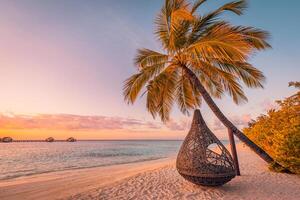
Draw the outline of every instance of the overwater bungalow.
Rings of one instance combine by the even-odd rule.
[[[2,138],[1,142],[8,143],[13,141],[14,140],[10,137],[5,137],[3,138]]]
[[[54,138],[53,137],[49,137],[48,139],[47,137],[45,141],[48,142],[54,142]]]
[[[66,140],[68,142],[76,142],[77,140],[75,138],[71,137]]]

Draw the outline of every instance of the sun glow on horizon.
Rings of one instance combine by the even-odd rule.
[[[103,116],[87,116],[67,114],[23,114],[5,113],[0,115],[0,137],[4,137],[9,136],[17,140],[41,140],[49,137],[53,137],[56,139],[64,139],[72,136],[78,139],[127,139],[182,139],[185,131],[189,125],[187,121],[178,122],[172,121],[166,124],[163,124],[159,122],[134,119],[132,118],[113,117]]]

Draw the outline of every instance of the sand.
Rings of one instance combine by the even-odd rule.
[[[144,200],[151,199],[186,199],[190,200],[197,199],[213,200],[218,199],[253,199],[257,200],[261,199],[296,200],[300,200],[300,177],[296,175],[277,173],[269,171],[265,162],[249,149],[241,144],[238,144],[238,153],[242,176],[237,177],[223,186],[214,188],[208,187],[197,186],[186,181],[176,172],[175,165],[175,158],[170,158],[144,162],[86,169],[62,171],[25,177],[2,181],[0,181],[0,200],[13,199],[91,199],[111,200],[118,199],[139,199]]]

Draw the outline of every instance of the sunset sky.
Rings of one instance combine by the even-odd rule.
[[[43,139],[50,136],[61,139],[71,136],[81,139],[179,139],[184,137],[188,129],[191,118],[184,116],[175,108],[172,113],[172,120],[166,124],[162,124],[158,119],[154,120],[145,108],[145,98],[141,98],[134,106],[128,105],[123,101],[122,90],[123,81],[134,72],[133,58],[137,48],[145,47],[159,50],[159,46],[153,34],[154,18],[162,4],[163,0],[42,0],[0,0],[0,74],[1,78],[0,91],[0,137],[11,136],[17,139]],[[300,1],[294,0],[285,1],[259,0],[249,0],[249,7],[244,16],[225,15],[227,20],[231,20],[234,24],[254,26],[269,31],[272,36],[270,42],[273,48],[265,52],[261,52],[251,58],[251,62],[257,67],[262,70],[267,78],[264,89],[245,89],[249,102],[245,104],[237,106],[227,97],[216,101],[224,113],[236,124],[241,128],[250,120],[274,106],[274,100],[281,99],[295,93],[294,89],[288,87],[288,81],[299,81],[300,75],[300,41],[299,37]],[[209,125],[220,137],[225,138],[226,134],[224,129],[205,105],[202,105],[202,112]],[[202,13],[229,1],[209,0],[202,8]]]

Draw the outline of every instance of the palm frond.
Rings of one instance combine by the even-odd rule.
[[[210,95],[216,98],[221,98],[224,92],[224,88],[222,84],[221,85],[221,81],[222,77],[224,79],[223,74],[218,71],[209,63],[199,60],[193,61],[195,60],[190,60],[190,67],[192,71],[196,74],[200,81],[206,89]]]
[[[152,80],[147,87],[147,108],[148,110],[152,115],[154,117],[158,114],[163,122],[164,122],[170,119],[169,118],[170,113],[174,100],[174,92],[176,89],[176,85],[178,77],[178,67],[174,65],[169,65],[167,68]]]
[[[207,1],[208,0],[197,0],[197,2],[196,0],[192,6],[191,11],[192,15],[203,3]]]
[[[225,90],[232,97],[233,101],[237,104],[239,104],[248,100],[243,91],[242,86],[238,83],[239,77],[234,74],[235,73],[230,73],[217,68],[217,67],[208,63],[203,62],[202,61],[200,65],[204,66],[205,70],[203,68],[202,71],[204,72],[209,70],[213,75],[209,75],[211,76],[209,77],[215,81],[210,80],[211,85],[212,83],[216,82],[219,90],[219,94],[221,95]]]
[[[168,60],[168,55],[163,54],[152,50],[146,49],[138,49],[137,52],[136,56],[134,60],[135,61],[135,65],[139,67],[141,69],[145,68],[143,67],[148,67],[154,65],[163,64],[167,62]]]
[[[142,89],[151,78],[160,73],[163,68],[164,70],[165,65],[163,62],[162,64],[158,64],[150,66],[145,67],[140,70],[139,73],[133,75],[124,82],[123,93],[125,101],[129,104],[130,103],[134,103],[137,97]]]
[[[226,91],[228,91],[229,94],[232,98],[235,103],[238,104],[245,102],[249,101],[248,100],[243,91],[242,87],[239,83],[235,81],[230,81],[232,82],[225,82],[223,83]]]
[[[189,12],[188,8],[179,8],[179,9],[172,12],[171,17],[169,37],[169,44],[168,48],[173,51],[174,51],[181,48],[183,44],[185,44],[186,39],[185,35],[189,29],[190,23],[190,22],[194,20],[194,16]]]
[[[244,61],[248,59],[248,57],[252,50],[251,46],[244,38],[240,33],[235,31],[235,27],[233,27],[227,23],[218,23],[213,26],[206,34],[193,44],[186,50],[190,51],[193,54],[195,54],[195,49],[202,58],[208,60],[214,58],[218,59],[219,58],[223,58],[227,60],[235,60]]]
[[[263,82],[265,81],[265,77],[261,71],[254,67],[249,63],[245,62],[229,62],[223,61],[217,63],[220,69],[221,68],[223,70],[228,72],[229,73],[235,74],[238,78],[242,80],[246,86],[252,88],[256,88],[258,87],[263,88]]]
[[[184,32],[188,30],[189,24],[187,22],[195,20],[193,14],[189,10],[189,3],[185,0],[174,0],[172,1],[167,1],[161,11],[157,16],[155,21],[156,27],[155,34],[162,43],[163,48],[169,52],[174,52],[179,45],[177,44],[182,44],[182,36]]]
[[[187,77],[188,76],[182,75],[179,79],[177,84],[176,95],[175,93],[177,103],[181,111],[185,114],[189,114],[189,111],[194,109],[200,106],[201,104],[201,96],[199,92],[198,91]]]
[[[226,4],[221,7],[214,12],[215,14],[213,15],[217,15],[223,12],[224,11],[230,11],[238,15],[244,14],[243,13],[243,11],[247,8],[247,4],[245,0],[241,0],[237,1],[234,1]]]
[[[270,36],[270,34],[266,31],[259,29],[251,27],[239,26],[238,25],[235,29],[236,32],[240,32],[244,37],[244,40],[248,42],[252,47],[257,49],[258,50],[262,50],[267,48],[271,48],[271,46],[267,41]]]
[[[238,15],[241,15],[243,11],[247,6],[246,1],[242,0],[240,1],[236,1],[228,3],[213,11],[209,13],[202,16],[197,17],[197,20],[194,20],[194,22],[192,25],[192,30],[189,36],[188,42],[189,40],[191,44],[192,43],[195,42],[204,33],[214,24],[219,22],[219,21],[218,17],[223,13],[226,11],[229,11],[234,13]],[[204,2],[200,1],[199,0],[200,5]],[[197,6],[196,9],[198,8]]]
[[[170,39],[169,36],[170,32],[168,23],[169,23],[166,15],[167,15],[165,10],[162,9],[161,13],[158,14],[155,20],[156,27],[155,32],[155,34],[158,39],[161,43],[164,50],[168,50],[169,43]]]
[[[218,68],[218,66],[215,66],[210,63],[209,63],[199,60],[196,61],[192,61],[191,63],[194,71],[198,71],[197,70],[201,71],[202,76],[202,80],[200,77],[200,80],[210,94],[211,95],[215,97],[220,98],[224,91],[227,91],[229,95],[233,98],[234,102],[238,104],[244,101],[248,101],[245,95],[242,90],[242,88],[238,82],[240,76],[234,74],[236,73],[231,73]]]
[[[206,75],[204,79],[205,80],[200,80],[206,88],[210,94],[211,95],[218,98],[221,98],[221,95],[226,91],[232,98],[235,103],[238,104],[242,103],[247,101],[247,98],[244,93],[242,89],[242,87],[238,82],[239,78],[233,74],[222,70],[217,68],[217,67],[208,63],[202,62],[198,64],[198,68],[200,67],[201,72]],[[195,67],[195,62],[194,65]]]

